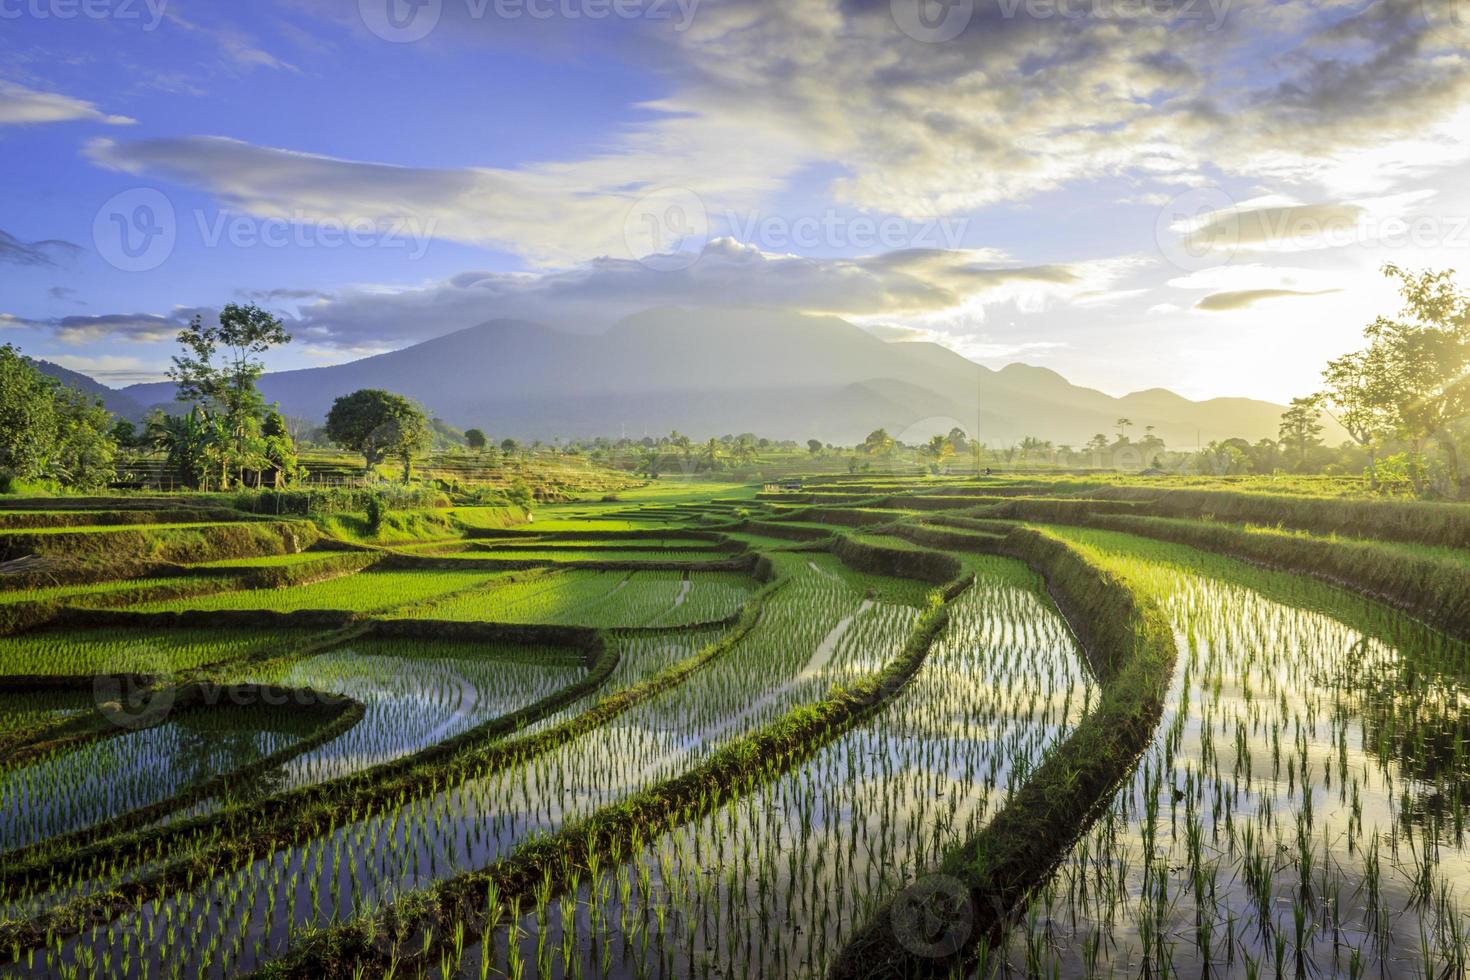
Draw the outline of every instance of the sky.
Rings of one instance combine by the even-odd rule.
[[[1281,401],[1315,390],[1324,361],[1356,347],[1365,324],[1399,306],[1381,266],[1470,269],[1470,0],[216,0],[0,0],[0,341],[118,386],[162,377],[180,325],[229,303],[257,302],[284,318],[296,340],[267,359],[273,369],[340,363],[507,316],[589,334],[645,307],[745,305],[840,315],[888,340],[936,340],[988,366],[1023,360],[1113,394],[1165,386],[1192,398],[1238,395]]]

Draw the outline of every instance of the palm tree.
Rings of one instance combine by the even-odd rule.
[[[715,437],[711,437],[705,445],[702,458],[707,468],[711,470],[715,469],[722,453],[722,448],[720,442]]]
[[[954,455],[954,448],[952,444],[945,436],[936,434],[928,442],[921,451],[930,461],[931,470],[938,472],[948,458]]]

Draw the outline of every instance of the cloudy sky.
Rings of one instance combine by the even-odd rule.
[[[250,0],[0,0],[0,340],[119,385],[160,375],[180,321],[228,302],[258,301],[288,319],[298,340],[270,362],[283,368],[340,362],[507,316],[589,333],[650,305],[746,304],[840,314],[888,339],[935,339],[983,363],[1033,362],[1114,394],[1162,385],[1194,397],[1241,394],[1280,400],[1312,390],[1324,360],[1354,346],[1366,321],[1397,306],[1379,266],[1470,267],[1470,0]]]

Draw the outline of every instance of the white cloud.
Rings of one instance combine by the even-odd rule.
[[[105,113],[93,103],[58,93],[38,91],[10,82],[0,81],[0,125],[17,125],[77,121],[99,122],[111,125],[127,125],[136,122],[129,117]]]

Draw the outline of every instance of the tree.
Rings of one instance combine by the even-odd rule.
[[[209,447],[214,438],[214,425],[196,405],[184,416],[172,416],[156,411],[148,420],[145,431],[145,439],[157,449],[165,453],[167,467],[173,471],[184,485],[193,488],[206,488],[210,464]]]
[[[1280,419],[1279,438],[1283,450],[1296,456],[1298,471],[1305,471],[1309,451],[1322,445],[1321,434],[1323,427],[1320,421],[1320,413],[1317,396],[1293,398],[1290,406]]]
[[[363,389],[336,399],[327,417],[326,431],[332,442],[363,455],[367,471],[388,457],[401,459],[404,465],[404,483],[410,478],[413,455],[422,452],[429,438],[428,419],[417,405],[400,395],[377,389]]]
[[[39,476],[55,445],[57,424],[55,403],[48,380],[25,360],[12,345],[0,346],[0,475],[8,478],[33,479]]]
[[[469,428],[464,434],[466,442],[469,448],[477,452],[482,452],[487,446],[487,438],[484,432],[477,428]]]
[[[684,462],[686,471],[690,468],[692,462],[693,446],[692,440],[687,436],[675,430],[670,433],[669,442],[680,454]]]
[[[872,456],[888,456],[896,449],[896,442],[882,427],[870,433],[861,444],[860,449],[866,454]]]
[[[113,424],[110,435],[119,448],[137,448],[140,440],[136,425],[130,420],[119,418]]]
[[[1117,431],[1119,444],[1124,443],[1128,440],[1126,433],[1128,428],[1132,427],[1134,423],[1130,418],[1122,417],[1117,420],[1115,424]]]
[[[267,415],[262,428],[262,436],[265,444],[263,453],[269,465],[263,476],[268,473],[273,486],[279,488],[295,480],[299,468],[296,447],[284,418],[274,407]]]
[[[56,437],[55,448],[44,470],[44,475],[65,487],[90,492],[104,489],[115,477],[115,462],[117,443],[111,435],[113,417],[99,400],[59,384],[53,384],[53,393],[56,409]]]
[[[1389,413],[1397,429],[1418,447],[1431,438],[1439,445],[1446,458],[1451,488],[1457,496],[1462,490],[1458,446],[1452,425],[1470,414],[1470,297],[1455,286],[1452,271],[1411,273],[1386,264],[1384,274],[1399,281],[1404,304],[1399,319],[1380,317],[1364,331],[1371,344],[1364,353],[1369,397],[1372,404]]]
[[[922,449],[923,455],[929,459],[931,472],[939,472],[945,462],[954,455],[954,448],[945,435],[935,434]]]
[[[265,368],[259,357],[272,347],[292,341],[279,319],[255,305],[227,304],[220,312],[217,325],[205,325],[203,317],[196,315],[177,338],[185,353],[173,357],[168,376],[177,385],[177,400],[197,405],[206,413],[216,418],[223,438],[218,450],[222,490],[228,486],[231,470],[241,475],[246,467],[260,468],[265,462],[259,422],[265,405],[255,384]]]
[[[723,448],[718,439],[711,437],[706,444],[702,457],[708,469],[713,470],[717,467],[722,454]]]
[[[948,434],[947,438],[957,455],[967,455],[970,451],[968,435],[962,428],[957,426],[952,428]]]
[[[1378,387],[1386,373],[1377,360],[1384,352],[1380,349],[1371,349],[1347,354],[1330,362],[1322,374],[1326,385],[1321,399],[1325,412],[1344,429],[1353,440],[1367,451],[1369,460],[1368,475],[1372,486],[1378,487],[1375,464],[1378,441],[1395,428],[1392,410]]]
[[[757,459],[757,439],[752,433],[741,433],[734,441],[731,451],[731,455],[737,465],[748,465]]]
[[[502,451],[508,456],[513,456],[519,449],[519,443],[514,438],[506,438],[501,442],[500,447]]]
[[[818,439],[812,438],[807,441],[807,447],[810,455],[814,457],[821,453],[824,444]]]
[[[97,400],[68,387],[41,373],[10,345],[0,346],[0,477],[6,480],[49,479],[63,488],[95,491],[112,482],[117,444],[112,435],[113,417]]]

